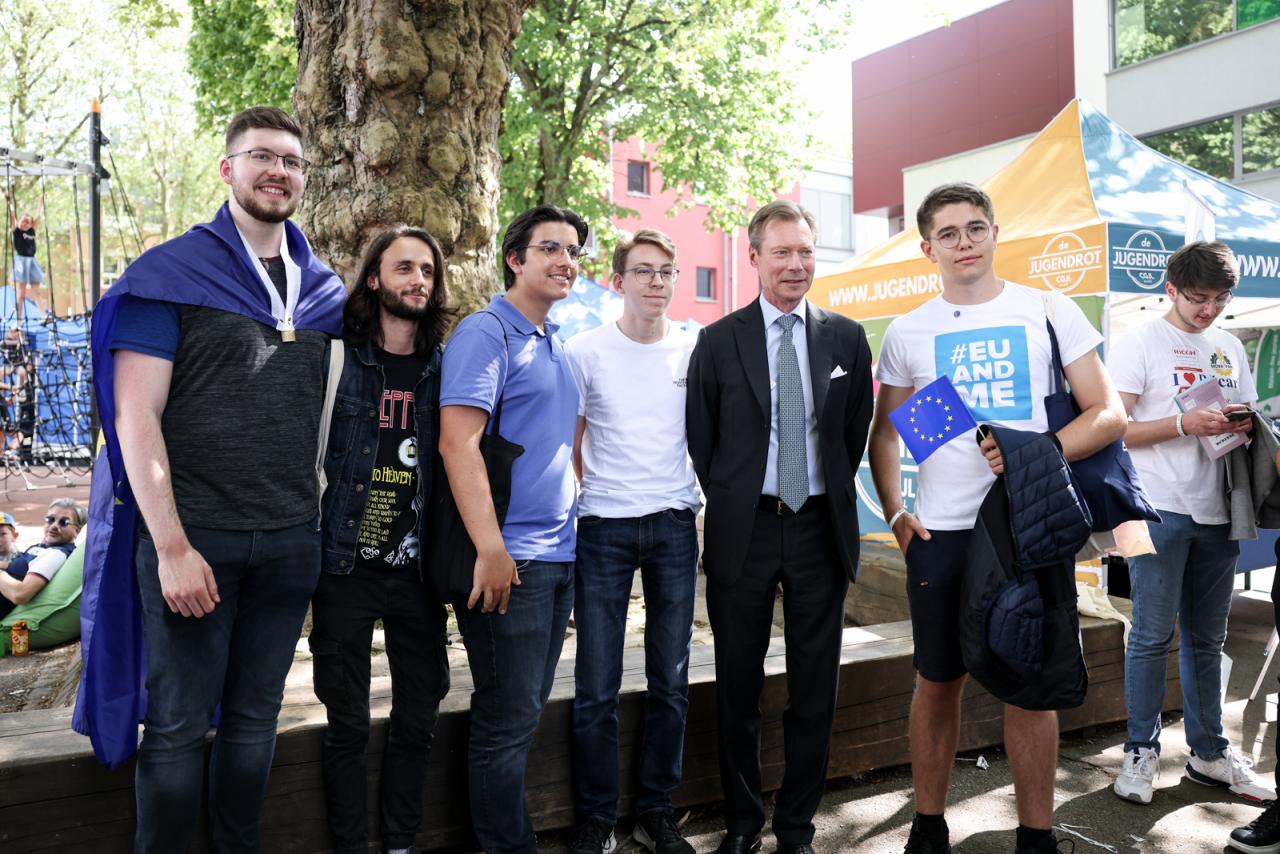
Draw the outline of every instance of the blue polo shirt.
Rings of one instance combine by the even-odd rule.
[[[445,348],[442,365],[440,404],[479,407],[492,415],[500,396],[503,401],[501,435],[526,449],[514,462],[511,502],[502,531],[507,550],[513,559],[567,562],[575,560],[576,487],[572,466],[572,451],[579,401],[578,392],[553,323],[545,322],[545,333],[539,330],[500,294],[485,311],[476,312],[460,322]]]

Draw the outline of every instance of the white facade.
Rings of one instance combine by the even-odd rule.
[[[825,275],[855,255],[855,248],[858,244],[852,209],[853,173],[851,160],[822,160],[800,179],[801,203],[814,214],[819,223],[816,244],[816,275]]]
[[[1012,162],[1023,151],[1035,135],[1029,134],[1022,136],[908,167],[903,170],[903,208],[906,227],[913,227],[915,223],[915,212],[927,194],[934,188],[945,183],[958,182],[967,182],[980,185]],[[998,221],[1000,211],[996,211]]]
[[[1123,66],[1112,69],[1115,38],[1112,10],[1113,0],[1077,0],[1073,1],[1075,91],[1133,135],[1141,137],[1232,117],[1236,129],[1235,160],[1240,162],[1240,117],[1250,112],[1280,104],[1280,18],[1225,33]],[[1237,171],[1232,183],[1271,199],[1280,199],[1280,169],[1252,174]]]

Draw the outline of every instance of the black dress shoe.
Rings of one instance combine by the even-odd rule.
[[[815,850],[811,844],[807,843],[789,844],[779,843],[777,849],[778,854],[815,854]]]
[[[761,848],[761,837],[757,834],[752,836],[738,835],[726,835],[718,847],[715,854],[757,854]]]

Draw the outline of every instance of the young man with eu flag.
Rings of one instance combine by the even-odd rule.
[[[139,717],[146,723],[136,768],[136,852],[181,852],[190,848],[207,774],[211,847],[222,852],[258,850],[258,821],[272,760],[283,687],[320,569],[318,446],[329,337],[339,333],[345,291],[339,279],[313,255],[300,229],[288,222],[304,190],[306,165],[298,122],[278,108],[245,109],[229,122],[219,173],[231,196],[213,220],[144,253],[106,293],[95,312],[92,340],[95,389],[106,445],[93,474],[82,627],[84,674],[75,721],[107,764],[118,765],[135,750]],[[204,739],[218,708],[217,732],[206,772]]]
[[[871,469],[886,518],[906,559],[917,678],[910,717],[912,772],[916,810],[906,854],[945,854],[951,850],[943,814],[959,734],[961,693],[966,675],[958,641],[959,597],[968,544],[980,505],[1003,466],[998,447],[990,436],[979,446],[971,429],[943,442],[919,467],[919,490],[914,514],[905,509],[900,487],[899,433],[888,415],[939,377],[947,376],[977,422],[1040,432],[1049,430],[1043,402],[1049,392],[1052,360],[1044,293],[996,277],[993,266],[998,231],[990,197],[971,184],[950,184],[933,189],[916,212],[922,251],[939,269],[944,292],[892,322],[885,333],[877,373],[880,384],[870,442]],[[1081,414],[1056,434],[1067,461],[1084,458],[1123,435],[1124,409],[1095,349],[1102,338],[1073,302],[1053,295],[1054,323],[1067,378]],[[1017,854],[1055,851],[1056,841],[1052,829],[1058,729],[1055,712],[1005,707],[1005,741],[1014,780],[1018,811]]]

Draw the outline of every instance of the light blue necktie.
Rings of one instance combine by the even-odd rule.
[[[801,373],[793,340],[793,327],[799,318],[795,315],[789,314],[780,316],[777,321],[783,329],[777,356],[778,376],[778,478],[779,498],[793,511],[798,511],[808,498],[808,479],[806,441],[806,416]]]

